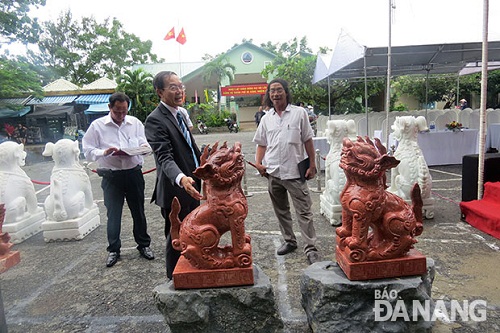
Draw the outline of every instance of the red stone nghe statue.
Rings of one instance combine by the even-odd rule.
[[[241,144],[237,141],[234,146],[229,149],[225,143],[219,148],[216,142],[212,148],[206,146],[201,157],[200,165],[193,174],[203,180],[203,196],[206,201],[186,216],[182,223],[178,217],[180,204],[176,197],[172,204],[170,219],[172,223],[171,230],[172,243],[174,248],[182,252],[173,274],[174,289],[186,289],[249,285],[254,285],[250,236],[245,233],[244,221],[248,213],[247,199],[241,187],[241,182],[245,169],[244,159],[241,150]],[[230,232],[232,245],[219,246],[220,239],[226,232]]]
[[[342,214],[342,226],[336,229],[336,258],[339,265],[350,280],[364,280],[425,274],[427,270],[425,257],[412,247],[417,241],[415,237],[421,234],[423,230],[422,219],[422,200],[418,184],[414,185],[411,195],[412,204],[411,206],[398,196],[386,191],[386,171],[398,165],[399,161],[392,156],[387,155],[387,150],[377,138],[374,143],[367,137],[363,138],[359,136],[356,142],[344,137],[340,166],[344,170],[347,180],[346,184],[341,194]]]
[[[2,232],[2,227],[4,222],[5,214],[5,206],[2,202],[0,205],[0,273],[7,271],[7,270],[20,262],[20,255],[19,251],[12,251],[10,250],[13,245],[10,241],[11,237],[7,232]]]

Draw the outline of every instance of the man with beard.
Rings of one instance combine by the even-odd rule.
[[[268,178],[268,189],[275,213],[279,221],[281,233],[285,241],[277,251],[277,255],[285,255],[297,249],[297,241],[293,231],[288,192],[292,199],[302,236],[305,242],[304,252],[310,265],[320,259],[316,246],[316,234],[313,222],[312,202],[306,179],[312,179],[316,174],[315,156],[313,141],[313,133],[309,120],[307,111],[303,108],[291,104],[291,95],[286,81],[282,79],[274,79],[268,85],[265,97],[265,104],[271,108],[266,116],[262,118],[253,140],[257,145],[256,156],[256,167],[261,175]],[[309,164],[305,171],[305,177],[301,179],[298,165],[308,156]],[[265,165],[261,164],[265,158]]]

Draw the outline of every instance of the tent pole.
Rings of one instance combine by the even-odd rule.
[[[456,107],[458,107],[459,103],[459,95],[460,79],[460,74],[459,72],[457,79],[457,85],[456,100]]]
[[[331,89],[330,84],[330,77],[329,75],[327,79],[328,85],[328,107],[329,113],[328,111],[329,118],[327,119],[331,120],[331,97],[330,92],[331,94],[330,89]]]
[[[425,117],[427,123],[428,117],[428,95],[429,85],[428,80],[429,82],[429,75],[430,69],[427,65],[426,70],[426,84],[425,101],[426,106],[425,109]]]
[[[484,177],[483,175],[484,167],[486,128],[486,103],[487,99],[488,57],[488,22],[489,0],[483,0],[483,30],[482,53],[482,62],[481,85],[481,94],[480,117],[479,140],[479,149],[478,172],[478,180],[477,199],[480,200],[483,195],[483,187]]]
[[[366,61],[366,47],[365,47],[363,59],[364,59],[364,84],[365,104],[366,124],[366,132],[368,137],[370,137],[369,126],[369,121],[368,116],[369,118],[368,111],[368,95],[367,80]]]
[[[388,35],[389,37],[388,42],[387,65],[386,100],[386,135],[385,139],[386,145],[387,150],[389,151],[389,134],[390,126],[389,121],[390,101],[390,97],[391,75],[391,31],[392,11],[393,7],[392,4],[392,0],[389,0],[389,31]]]

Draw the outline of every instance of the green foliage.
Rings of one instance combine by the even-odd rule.
[[[230,85],[233,81],[236,68],[233,64],[231,64],[226,56],[219,56],[205,65],[203,69],[202,78],[204,82],[208,84],[211,80],[215,80],[217,84],[217,91],[220,91],[221,83],[224,78],[228,78]],[[221,108],[220,101],[220,96],[218,93],[218,97],[217,101],[218,105],[219,112]]]
[[[40,31],[40,26],[36,18],[31,18],[28,14],[30,10],[30,6],[37,8],[41,6],[45,6],[46,0],[8,0],[0,2],[0,43],[11,43],[16,41],[20,41],[24,43],[35,43],[38,39]]]
[[[43,96],[39,75],[31,69],[28,64],[14,60],[10,60],[5,58],[0,58],[0,98],[25,97],[29,95],[33,95],[38,97]]]
[[[408,106],[402,103],[398,103],[390,110],[395,111],[408,111]]]
[[[192,103],[188,105],[188,109],[190,110],[191,116],[192,121],[195,122],[199,120],[203,121],[207,127],[218,127],[225,126],[225,122],[224,119],[231,116],[229,111],[217,111],[212,105],[208,104],[200,104]]]
[[[28,52],[32,63],[42,64],[49,68],[52,79],[65,78],[76,84],[81,85],[92,82],[101,77],[116,78],[127,68],[134,64],[158,62],[157,56],[151,52],[152,41],[141,41],[137,36],[125,32],[121,23],[116,19],[107,19],[102,23],[97,22],[93,17],[84,17],[79,20],[73,20],[71,12],[67,11],[61,14],[56,22],[44,22],[44,32],[40,37],[39,45],[40,53]]]
[[[152,82],[153,76],[141,69],[135,71],[127,70],[123,74],[118,77],[117,82],[118,82],[117,91],[123,91],[130,97],[132,102],[131,109],[131,114],[144,121],[148,113],[152,110],[151,106],[158,104],[158,99],[153,87]]]

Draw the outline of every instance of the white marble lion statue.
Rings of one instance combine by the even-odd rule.
[[[342,141],[344,137],[356,137],[356,126],[354,120],[349,120],[331,120],[327,121],[327,127],[325,131],[325,135],[330,146],[329,152],[326,158],[325,165],[325,189],[323,193],[320,197],[320,212],[329,219],[332,225],[337,225],[341,223],[340,219],[341,211],[340,195],[346,183],[346,177],[343,170],[339,167],[342,148]]]
[[[27,174],[21,167],[25,165],[25,161],[27,154],[24,150],[24,145],[10,141],[6,141],[0,144],[0,203],[5,203],[5,225],[29,218],[33,214],[38,213],[42,207],[38,207],[36,193],[33,184]]]
[[[421,196],[424,203],[424,209],[425,217],[429,218],[433,217],[433,212],[428,205],[433,203],[433,199],[431,199],[432,179],[430,172],[422,152],[417,141],[418,132],[428,130],[426,119],[422,116],[415,117],[413,116],[401,116],[396,118],[392,126],[393,134],[394,138],[398,141],[398,146],[393,156],[400,161],[399,165],[391,170],[391,184],[388,190],[406,200],[411,200],[411,191],[415,183],[419,184],[421,191]]]
[[[74,141],[67,139],[62,139],[54,143],[48,142],[42,154],[44,156],[51,156],[55,163],[50,180],[51,187],[50,194],[46,199],[44,205],[47,219],[54,221],[62,221],[77,218],[82,216],[90,210],[94,205],[91,187],[90,180],[85,170],[79,163],[79,159],[80,151],[78,145],[78,141]]]

